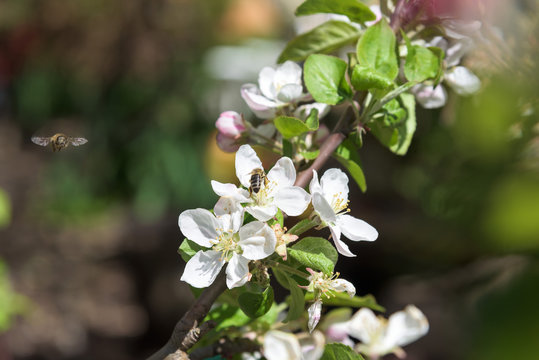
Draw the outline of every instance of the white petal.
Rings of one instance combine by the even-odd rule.
[[[356,292],[354,285],[350,282],[344,279],[337,279],[332,281],[332,286],[335,291],[342,292],[347,292],[350,297],[354,296]]]
[[[315,210],[324,222],[333,224],[336,220],[336,215],[333,209],[326,199],[322,194],[318,192],[314,192],[312,195],[312,202]]]
[[[227,286],[230,289],[237,287],[243,286],[248,280],[249,272],[249,268],[248,266],[249,260],[242,256],[234,253],[232,257],[227,266],[226,272],[227,276],[226,280]]]
[[[376,229],[364,221],[356,218],[352,216],[343,214],[338,216],[337,217],[336,223],[340,228],[344,236],[353,241],[373,241],[377,239],[378,233]]]
[[[453,44],[446,50],[446,55],[444,60],[447,68],[451,68],[458,65],[462,57],[469,51],[473,48],[474,44],[473,40],[469,38],[464,38],[459,40],[458,40]]]
[[[211,183],[212,188],[216,194],[222,197],[229,197],[233,199],[241,202],[245,202],[249,201],[249,193],[247,190],[239,188],[236,185],[229,183],[224,184],[214,180],[212,180]]]
[[[348,186],[348,178],[346,174],[341,170],[337,168],[327,169],[323,175],[320,180],[320,184],[322,188],[325,198],[331,203],[332,199],[336,197],[340,198],[346,201],[348,198],[349,189]]]
[[[254,132],[260,135],[270,139],[272,138],[276,131],[276,129],[273,123],[268,123],[266,124],[262,124],[255,128],[254,127]]]
[[[319,321],[321,316],[322,305],[322,301],[320,300],[316,300],[308,309],[308,324],[309,332],[311,332],[312,333]]]
[[[224,264],[224,262],[221,258],[221,252],[210,250],[205,252],[200,251],[193,256],[186,264],[181,280],[182,280],[197,288],[202,288],[210,286],[214,281]]]
[[[299,65],[291,61],[287,61],[280,65],[277,69],[275,73],[274,79],[274,83],[279,86],[283,86],[287,84],[294,84],[301,85],[302,83],[301,81],[302,69]]]
[[[415,86],[410,90],[415,94],[416,99],[421,106],[426,109],[432,109],[439,108],[444,106],[447,100],[447,93],[444,87],[440,83],[435,87],[428,85],[423,84],[419,84]]]
[[[303,189],[297,186],[288,186],[278,190],[277,194],[275,194],[274,201],[277,206],[288,215],[293,216],[298,216],[302,214],[307,208],[310,202],[310,195]]]
[[[274,86],[275,69],[268,67],[264,67],[259,74],[258,80],[261,92],[267,98],[272,100],[276,100],[276,90]]]
[[[256,169],[264,169],[261,162],[253,148],[249,145],[242,145],[238,150],[235,157],[235,161],[236,175],[244,187],[249,188],[250,184],[251,172]]]
[[[220,224],[214,215],[209,210],[199,208],[184,211],[180,214],[178,222],[181,231],[186,238],[193,241],[202,246],[207,247],[211,247],[212,245],[210,241],[216,239],[219,235],[216,229],[220,228]]]
[[[313,176],[311,181],[309,185],[309,192],[312,194],[316,193],[314,192],[323,193],[322,187],[321,187],[319,182],[318,177],[316,170],[313,170]]]
[[[348,246],[341,240],[340,239],[341,231],[338,226],[335,226],[329,225],[330,230],[334,244],[338,252],[343,255],[349,257],[354,257],[357,256],[350,251]]]
[[[242,227],[239,232],[240,239],[238,244],[240,245],[243,251],[243,257],[252,260],[257,260],[262,259],[270,255],[275,251],[276,241],[275,232],[265,223],[258,221],[253,221]]]
[[[324,335],[321,331],[315,330],[317,331],[312,332],[311,336],[307,338],[303,338],[300,342],[303,360],[318,360],[322,357],[326,340]]]
[[[269,330],[264,337],[264,348],[263,352],[267,360],[301,360],[301,350],[299,342],[295,335],[275,330]]]
[[[348,323],[348,330],[350,335],[358,339],[365,344],[372,344],[382,333],[384,329],[384,325],[375,315],[369,308],[363,308],[356,312]]]
[[[294,113],[294,116],[299,118],[303,120],[307,120],[306,119],[312,110],[314,108],[318,110],[318,118],[321,119],[328,113],[331,108],[329,105],[315,102],[315,103],[308,104],[302,105],[297,108]]]
[[[418,339],[426,334],[430,328],[426,317],[418,308],[412,305],[408,305],[404,311],[400,311],[393,314],[389,317],[384,343],[386,347],[393,346],[404,346]]]
[[[273,168],[268,172],[267,177],[270,182],[275,182],[277,187],[286,186],[292,186],[296,179],[296,172],[295,168],[291,159],[287,157],[281,157],[277,162]]]
[[[262,119],[270,119],[275,117],[275,110],[278,106],[277,103],[261,95],[258,88],[253,84],[244,84],[241,89],[241,95],[244,100],[256,116]]]
[[[277,212],[278,208],[274,205],[264,206],[253,205],[251,206],[247,206],[246,205],[245,210],[258,220],[263,221],[267,221],[273,217],[274,217]]]
[[[215,215],[219,218],[225,215],[230,215],[229,225],[224,229],[229,230],[233,230],[230,232],[236,233],[242,225],[244,216],[244,209],[237,200],[236,201],[229,197],[221,197],[215,205],[214,210]]]
[[[279,91],[277,95],[277,100],[278,100],[284,103],[289,103],[301,97],[302,95],[303,88],[301,85],[295,84],[287,84],[283,86],[282,86]]]
[[[458,94],[462,96],[470,95],[478,91],[481,87],[481,83],[479,79],[475,74],[465,67],[461,66],[456,66],[445,73],[444,79],[451,88]]]

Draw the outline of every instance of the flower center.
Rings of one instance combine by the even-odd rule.
[[[240,248],[238,244],[239,238],[239,234],[233,232],[233,230],[216,229],[220,235],[211,242],[214,244],[212,248],[213,250],[221,252],[221,260],[229,261],[231,258],[234,252],[239,252]]]
[[[255,194],[254,191],[251,195],[256,205],[261,206],[266,206],[270,205],[273,201],[273,194],[276,188],[277,184],[275,181],[268,181],[266,185],[262,182],[259,192]]]
[[[333,281],[340,277],[338,272],[330,276],[327,275],[322,272],[317,272],[310,270],[311,276],[309,277],[310,283],[307,287],[308,291],[315,293],[315,298],[321,295],[325,295],[328,299],[334,295],[334,290]]]
[[[338,214],[344,213],[346,212],[350,212],[350,209],[348,208],[349,200],[345,200],[342,196],[341,192],[334,194],[331,202],[331,206],[337,215]]]

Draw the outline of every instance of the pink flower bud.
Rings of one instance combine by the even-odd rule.
[[[226,111],[221,113],[219,117],[216,122],[216,126],[219,132],[219,134],[225,137],[236,139],[241,136],[241,135],[246,129],[242,116],[236,112],[232,111]]]
[[[231,153],[236,152],[239,148],[241,144],[241,142],[231,137],[224,136],[221,132],[217,132],[216,139],[218,147],[225,152]]]

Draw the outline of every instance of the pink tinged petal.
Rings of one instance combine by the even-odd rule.
[[[340,198],[346,201],[348,198],[349,189],[348,186],[348,178],[346,174],[341,170],[337,168],[327,169],[319,181],[323,190],[324,196],[330,203],[334,197]]]
[[[265,258],[274,253],[277,241],[276,239],[275,232],[265,223],[258,221],[254,221],[247,224],[239,230],[239,235],[240,239],[238,243],[243,251],[242,256],[251,260],[257,260]]]
[[[269,330],[264,337],[263,352],[265,357],[269,360],[301,360],[302,357],[300,345],[295,335],[275,330]]]
[[[312,202],[315,210],[318,214],[320,216],[321,220],[329,224],[334,224],[336,220],[336,215],[333,209],[326,199],[322,194],[318,192],[314,192],[312,195]]]
[[[256,169],[263,169],[262,164],[256,153],[253,148],[249,145],[242,145],[238,150],[235,157],[235,161],[236,175],[244,187],[249,188],[250,184],[251,172]]]
[[[278,208],[285,212],[288,216],[298,216],[302,214],[307,208],[310,202],[310,195],[303,189],[299,187],[295,186],[290,186],[279,189],[274,198],[274,201]]]
[[[337,280],[333,280],[332,285],[334,290],[338,292],[347,292],[350,297],[352,297],[356,294],[356,290],[353,284],[346,280],[342,279],[335,279]]]
[[[295,84],[287,84],[283,86],[282,86],[279,91],[277,95],[277,100],[278,100],[284,103],[289,103],[301,97],[302,95],[303,88],[301,85]]]
[[[258,81],[260,88],[261,92],[266,98],[274,100],[276,99],[276,90],[274,84],[275,70],[271,67],[264,67],[259,74]]]
[[[311,332],[311,334],[318,323],[321,317],[322,304],[322,300],[317,300],[309,307],[308,312],[308,318],[309,316],[308,324],[309,332]]]
[[[236,185],[228,183],[224,184],[214,180],[212,180],[211,185],[214,192],[218,195],[222,197],[228,197],[239,202],[245,202],[249,201],[249,193],[247,190],[239,188]]]
[[[307,338],[300,342],[301,349],[303,358],[303,360],[319,360],[322,356],[324,351],[325,341],[325,337],[321,331],[315,330],[317,331],[312,332],[311,337]]]
[[[281,157],[273,167],[267,174],[268,181],[277,183],[277,187],[286,186],[292,186],[296,179],[296,172],[295,168],[291,159],[287,157]]]
[[[351,257],[355,257],[356,255],[352,253],[349,249],[349,248],[340,238],[341,231],[338,226],[335,226],[329,225],[330,231],[331,232],[333,241],[338,252],[344,256]]]
[[[345,341],[348,337],[348,333],[349,321],[345,321],[347,322],[341,322],[332,324],[327,328],[326,332],[326,336],[331,340],[337,342],[341,342]]]
[[[444,81],[458,94],[462,96],[466,96],[471,95],[478,91],[481,87],[481,83],[479,79],[475,74],[465,67],[461,66],[456,66],[445,73],[444,77]]]
[[[412,305],[408,305],[403,312],[402,310],[391,315],[388,320],[387,328],[384,339],[385,347],[404,346],[414,341],[427,334],[429,327],[428,321],[424,314],[416,307]]]
[[[384,325],[375,315],[369,308],[363,308],[356,312],[353,316],[349,322],[348,326],[348,330],[349,334],[355,338],[359,339],[362,343],[371,345],[384,331]]]
[[[246,205],[245,210],[258,220],[261,221],[267,221],[274,217],[277,212],[278,209],[276,205],[262,206],[254,205],[252,206],[247,206]]]
[[[366,26],[369,27],[377,23],[382,18],[382,14],[381,9],[379,5],[373,5],[369,6],[369,8],[375,15],[376,16],[375,20],[370,21],[366,22],[365,23]]]
[[[323,192],[319,182],[318,177],[316,170],[313,170],[313,176],[311,181],[309,185],[309,191],[312,195],[313,194],[316,192],[321,193]]]
[[[214,281],[224,264],[224,262],[221,257],[221,252],[210,250],[208,251],[200,251],[193,256],[186,264],[181,280],[182,280],[197,288],[202,288],[210,286]]]
[[[342,231],[342,234],[352,241],[375,241],[378,237],[378,233],[376,229],[364,221],[356,218],[352,216],[343,214],[338,216],[336,223]]]
[[[199,208],[197,209],[187,210],[181,213],[179,217],[178,223],[181,231],[186,238],[193,241],[198,244],[205,247],[211,247],[212,245],[210,241],[215,240],[221,234],[216,230],[220,228],[220,224],[214,215],[209,210]]]
[[[244,84],[241,89],[241,95],[244,100],[256,116],[262,119],[270,119],[275,117],[275,109],[279,106],[276,102],[269,99],[261,95],[259,89],[255,85],[251,84]]]
[[[249,276],[249,268],[248,266],[249,260],[242,256],[234,253],[232,257],[227,266],[226,271],[227,276],[226,280],[227,286],[230,289],[237,287],[243,286],[248,280]]]
[[[236,112],[232,111],[228,111],[221,113],[219,117],[216,122],[216,126],[219,132],[225,136],[233,138],[239,137],[246,129],[242,119],[241,115]]]
[[[235,138],[228,137],[219,132],[218,132],[216,136],[216,141],[219,148],[223,151],[229,153],[236,152],[240,146],[239,140],[233,139]]]
[[[432,109],[439,108],[444,106],[447,100],[447,93],[444,87],[440,84],[435,87],[428,85],[421,84],[414,86],[411,90],[414,94],[416,99],[421,106],[426,109]]]

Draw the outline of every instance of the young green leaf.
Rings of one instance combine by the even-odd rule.
[[[274,269],[272,269],[276,279],[283,287],[287,288],[290,292],[290,296],[289,301],[290,301],[289,310],[287,316],[283,321],[286,322],[294,320],[300,317],[303,313],[305,306],[305,300],[304,291],[299,287],[297,282],[291,277],[281,271]]]
[[[400,102],[395,99],[389,102],[384,106],[383,110],[385,114],[382,119],[378,119],[369,124],[372,132],[379,141],[397,155],[405,155],[411,143],[412,138],[416,128],[415,105],[415,99],[413,95],[404,93],[399,96]],[[395,108],[395,104],[399,105]]]
[[[329,298],[324,298],[324,304],[330,306],[353,307],[355,308],[366,307],[377,311],[384,312],[385,308],[378,304],[377,303],[375,298],[371,295],[367,295],[362,297],[358,296],[351,297],[345,293],[334,293],[334,295]],[[308,293],[304,296],[306,301],[310,301],[314,300],[314,293]]]
[[[404,67],[404,74],[409,81],[421,82],[427,79],[434,79],[439,73],[440,60],[437,54],[427,48],[416,45],[412,45],[410,41],[404,32],[402,32],[407,48],[407,52],[406,61]]]
[[[348,171],[352,177],[356,182],[360,188],[362,192],[365,192],[367,188],[365,175],[361,167],[361,162],[359,156],[358,150],[353,141],[349,138],[344,140],[335,151],[333,155]]]
[[[309,128],[310,131],[314,131],[318,130],[319,126],[319,122],[318,111],[316,108],[313,108],[305,121],[305,125]]]
[[[304,61],[309,55],[317,53],[330,53],[346,45],[357,41],[361,33],[357,28],[347,23],[335,20],[326,22],[306,33],[300,35],[290,41],[278,58],[277,62],[282,63],[288,60],[295,61]]]
[[[365,360],[362,356],[354,351],[351,347],[343,344],[337,343],[331,343],[333,344],[328,344],[324,346],[324,351],[320,360]]]
[[[282,141],[283,151],[283,155],[290,158],[293,158],[294,152],[294,148],[291,142],[285,138],[284,137]]]
[[[309,131],[310,131],[309,127],[301,120],[294,117],[280,116],[274,119],[274,124],[278,131],[282,134],[285,139],[289,139],[295,136],[297,136]]]
[[[376,15],[370,10],[368,6],[356,0],[341,0],[337,1],[333,0],[307,0],[297,8],[295,14],[297,16],[308,15],[320,13],[338,14],[347,16],[351,21],[362,24],[367,21],[371,21],[376,19]]]
[[[316,237],[306,237],[288,249],[288,253],[290,257],[296,260],[304,266],[321,271],[328,275],[332,274],[338,258],[338,254],[334,247],[324,238]]]
[[[362,91],[374,88],[379,89],[387,89],[393,85],[393,80],[388,78],[383,74],[378,72],[372,68],[368,66],[360,65],[356,65],[353,69],[351,80],[352,84],[356,90]]]
[[[179,248],[178,251],[184,261],[187,262],[199,251],[202,250],[208,250],[207,248],[203,247],[192,241],[187,239],[184,239]]]
[[[308,151],[300,152],[300,155],[307,160],[313,160],[317,158],[319,156],[320,150],[315,150],[313,151]]]
[[[304,78],[306,87],[316,101],[332,105],[340,103],[345,97],[349,95],[347,89],[343,88],[342,82],[346,72],[347,64],[341,59],[331,56],[317,54],[313,54],[308,57],[304,65]]]
[[[399,69],[398,66],[396,48],[396,39],[393,32],[385,20],[382,20],[368,28],[358,41],[357,48],[357,53],[359,64],[374,69],[377,73],[382,74],[392,81],[393,81],[398,74]]]
[[[250,322],[252,319],[245,315],[243,311],[239,308],[228,304],[223,304],[211,310],[205,318],[204,321],[212,320],[216,321],[217,325],[214,331],[219,331],[227,328],[233,326],[237,327],[242,326]]]
[[[267,313],[270,309],[274,301],[274,294],[271,285],[262,292],[251,292],[247,291],[239,295],[238,300],[240,307],[245,314],[251,318],[257,318]]]

